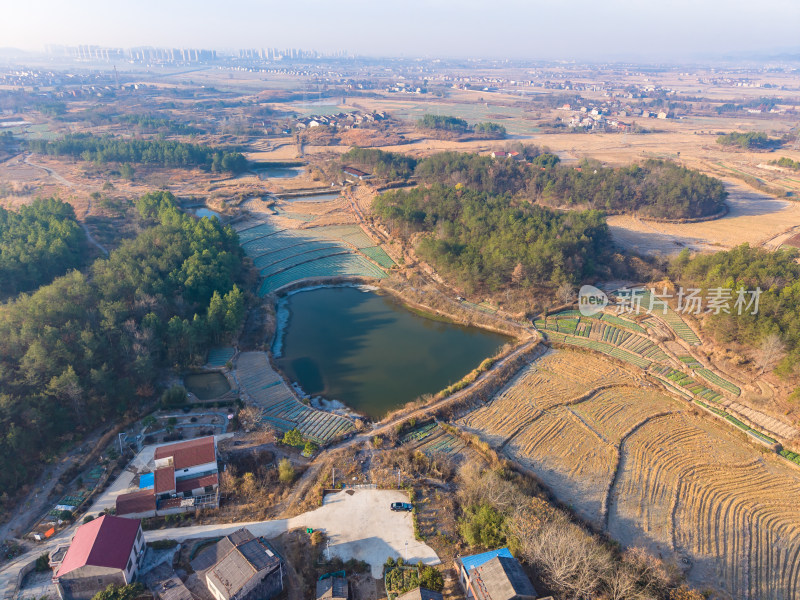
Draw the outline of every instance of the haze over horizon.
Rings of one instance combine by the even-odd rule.
[[[800,19],[800,2],[789,0],[768,0],[758,3],[741,0],[677,0],[661,4],[629,0],[608,0],[604,3],[576,0],[568,5],[514,0],[491,5],[475,0],[409,0],[401,5],[354,0],[341,0],[335,3],[316,0],[298,0],[290,4],[269,1],[233,0],[223,5],[205,0],[138,1],[134,6],[96,0],[30,0],[6,5],[0,27],[0,46],[40,52],[47,45],[95,45],[113,47],[157,46],[226,49],[273,47],[294,47],[328,52],[342,50],[365,56],[420,56],[598,60],[653,60],[661,62],[731,54],[797,52],[796,29]]]

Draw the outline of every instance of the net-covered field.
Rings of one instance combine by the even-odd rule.
[[[272,368],[264,352],[247,352],[240,355],[236,362],[235,376],[245,397],[264,411],[264,421],[282,432],[297,428],[305,437],[323,445],[330,440],[355,430],[353,422],[344,417],[310,407],[299,401],[286,383]]]
[[[253,260],[263,279],[259,291],[260,295],[267,295],[286,285],[308,278],[329,277],[357,277],[384,278],[387,274],[385,270],[395,266],[394,261],[357,225],[331,225],[299,229],[282,227],[269,221],[270,217],[265,216],[262,221],[243,223],[239,229],[240,240],[244,249]]]

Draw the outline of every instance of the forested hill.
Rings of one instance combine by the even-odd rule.
[[[607,225],[601,213],[594,211],[560,212],[526,202],[517,202],[508,194],[497,194],[465,188],[435,184],[430,187],[386,192],[374,200],[373,209],[396,232],[426,232],[416,249],[419,255],[434,265],[437,270],[471,292],[478,290],[497,291],[511,284],[524,287],[575,282],[600,274],[602,266],[611,262],[612,245]]]
[[[772,252],[745,244],[734,249],[707,255],[702,253],[690,259],[688,251],[682,252],[673,265],[673,278],[685,288],[700,288],[708,296],[711,290],[723,290],[722,294],[729,296],[728,313],[720,309],[719,314],[707,314],[702,317],[704,330],[710,333],[721,346],[735,342],[756,349],[755,359],[758,369],[769,370],[775,368],[784,376],[797,377],[797,367],[800,362],[800,267],[797,250],[791,249]],[[754,296],[746,294],[740,311],[736,304],[739,289],[750,291],[761,288],[756,314],[752,314],[756,304],[747,307]]]
[[[506,193],[535,202],[556,207],[572,207],[594,209],[617,213],[632,213],[646,217],[664,219],[693,219],[719,214],[723,209],[727,194],[721,181],[668,161],[648,160],[641,164],[614,168],[602,166],[599,162],[586,160],[577,165],[569,166],[561,164],[558,157],[533,146],[519,146],[519,160],[508,157],[498,158],[470,153],[444,152],[419,160],[399,154],[375,150],[353,149],[343,155],[342,160],[362,165],[379,177],[394,179],[415,176],[425,183],[439,183],[452,186],[460,184],[472,189],[498,194]]]
[[[166,167],[192,168],[197,167],[218,172],[225,171],[236,173],[246,171],[248,164],[246,159],[241,153],[231,150],[171,140],[156,139],[150,140],[132,139],[108,136],[98,136],[83,133],[67,135],[54,141],[40,140],[30,140],[26,143],[31,151],[56,156],[69,156],[103,164],[109,162],[143,164]]]
[[[201,356],[207,344],[217,342],[238,330],[245,310],[245,294],[241,291],[243,255],[235,232],[215,219],[195,219],[181,212],[169,192],[158,192],[136,201],[144,229],[136,238],[125,241],[107,257],[94,262],[86,274],[76,270],[35,291],[0,306],[0,489],[7,493],[6,499],[36,474],[43,462],[102,422],[117,418],[141,403],[150,401],[158,391],[153,386],[163,365],[182,367]]]
[[[32,290],[73,269],[83,266],[86,256],[86,236],[78,223],[71,205],[55,199],[38,199],[14,212],[0,208],[0,301],[18,293]]]

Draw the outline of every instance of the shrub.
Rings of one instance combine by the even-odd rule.
[[[444,587],[444,581],[441,572],[433,567],[429,566],[425,566],[420,570],[419,581],[420,586],[440,593]]]
[[[296,447],[300,447],[304,446],[305,441],[301,433],[296,429],[291,429],[285,433],[282,439],[282,443],[291,446]]]
[[[176,547],[178,543],[175,539],[164,539],[162,540],[157,540],[152,542],[148,542],[148,547],[157,550],[170,549]]]
[[[294,468],[291,462],[288,458],[283,458],[279,463],[279,477],[280,481],[285,483],[289,483],[294,480],[295,474]]]
[[[493,548],[505,545],[507,540],[505,516],[495,508],[485,503],[468,507],[465,515],[460,524],[460,532],[465,541],[471,546]]]
[[[50,559],[48,551],[39,556],[36,560],[35,567],[36,572],[46,572],[49,568],[49,561]]]
[[[187,391],[182,385],[174,385],[162,393],[160,400],[163,407],[179,407],[185,405],[187,401]]]

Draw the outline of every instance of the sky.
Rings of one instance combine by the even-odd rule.
[[[343,50],[365,56],[509,58],[582,60],[641,59],[658,62],[749,53],[799,52],[797,33],[800,22],[800,0],[526,0],[283,0],[0,0],[0,46],[42,51],[47,44],[91,44],[114,47],[151,46],[223,49],[289,47],[325,51]]]

